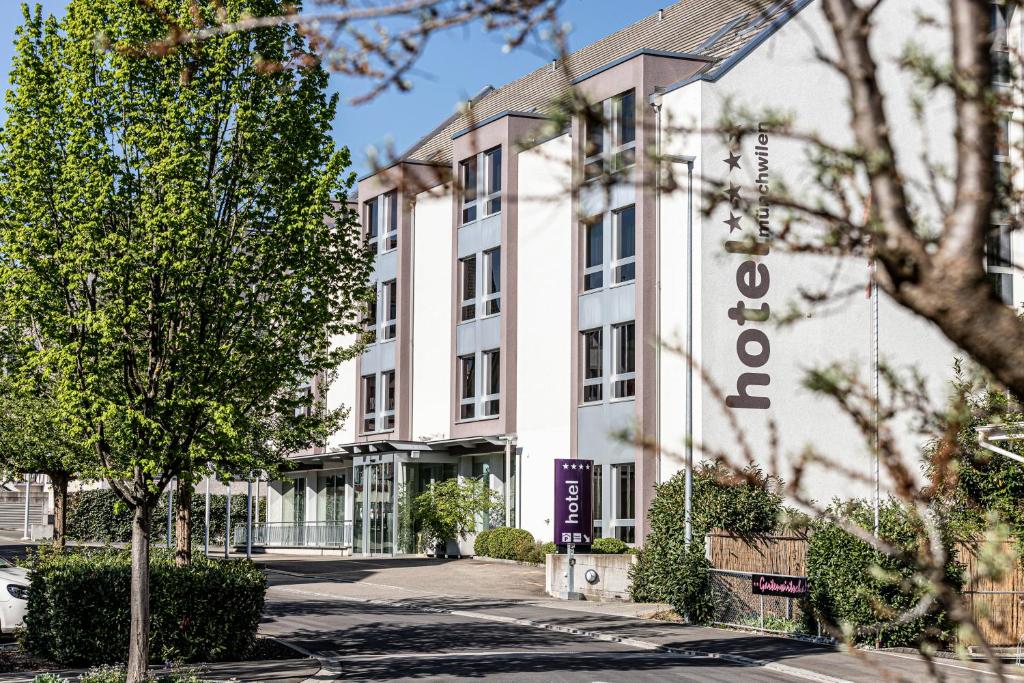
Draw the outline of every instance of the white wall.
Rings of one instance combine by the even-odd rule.
[[[782,253],[777,243],[766,257],[752,259],[770,268],[770,290],[764,298],[751,299],[738,292],[737,267],[749,257],[724,252],[729,208],[723,205],[710,218],[695,217],[701,244],[698,330],[701,364],[725,394],[736,394],[737,377],[746,371],[770,374],[770,387],[752,387],[752,393],[772,399],[769,410],[725,408],[705,386],[695,412],[700,428],[698,440],[740,459],[743,447],[730,420],[735,418],[761,465],[768,465],[769,421],[778,424],[783,477],[791,476],[785,455],[795,455],[809,443],[843,464],[869,473],[872,463],[860,434],[832,403],[808,392],[801,384],[808,369],[834,362],[849,363],[865,382],[870,379],[871,309],[861,287],[868,281],[867,264],[850,258],[838,264],[832,259]],[[718,124],[726,102],[755,112],[773,108],[795,114],[796,129],[816,132],[836,144],[846,144],[850,133],[845,86],[836,74],[814,58],[814,45],[829,45],[831,37],[818,3],[805,10],[716,83],[695,83],[665,95],[665,108],[675,122],[700,120],[707,129]],[[900,367],[917,367],[928,379],[936,404],[944,400],[954,351],[932,326],[883,301],[881,333],[882,358]],[[728,310],[743,300],[749,309],[767,301],[776,317],[799,299],[800,289],[819,290],[836,274],[836,292],[852,286],[853,294],[783,329],[772,323],[748,322],[742,327],[728,317]],[[881,73],[901,159],[914,160],[922,140],[911,120],[907,102],[908,82],[887,59]],[[741,171],[726,172],[728,151],[718,135],[705,134],[698,155],[697,176],[738,182],[751,197],[755,174],[754,140],[749,140],[741,152]],[[936,33],[913,28],[913,5],[934,9],[934,3],[909,2],[884,4],[875,24],[881,28],[875,43],[892,55],[900,51],[911,32],[918,41],[943,47]],[[768,145],[770,182],[776,189],[782,180],[799,195],[799,188],[813,187],[813,176],[802,145],[772,134]],[[830,468],[815,468],[806,476],[805,487],[818,500],[869,494],[868,484],[856,485]],[[771,343],[770,359],[762,368],[747,368],[737,357],[736,343],[739,333],[755,328],[765,331]],[[941,159],[950,155],[947,132],[952,124],[948,101],[934,96],[929,102],[932,153]],[[663,391],[663,425],[683,404],[670,390]],[[676,153],[691,153],[692,143],[679,134],[664,146]],[[917,442],[903,429],[910,467],[917,469]],[[663,360],[663,379],[671,382],[680,368]],[[662,308],[663,322],[673,324],[670,300],[666,294]],[[756,231],[752,218],[743,217],[744,235]],[[782,211],[772,211],[772,230],[778,232]],[[663,252],[663,263],[672,257]]]
[[[518,244],[518,279],[517,447],[521,453],[521,524],[540,541],[552,540],[551,518],[553,514],[553,459],[568,457],[570,444],[571,374],[571,316],[573,312],[571,246],[570,160],[572,142],[567,134],[519,153]]]
[[[328,410],[344,406],[350,411],[341,428],[329,437],[327,447],[329,451],[343,444],[348,444],[355,441],[356,427],[358,416],[358,409],[356,405],[356,388],[357,384],[356,369],[357,362],[355,358],[342,363],[337,370],[334,380],[328,390],[326,400]],[[332,341],[334,348],[343,347],[355,343],[356,339],[355,335],[338,335]]]
[[[452,348],[451,302],[452,266],[451,191],[446,189],[443,193],[436,190],[419,194],[416,199],[413,232],[413,309],[412,360],[413,421],[411,435],[413,439],[447,438],[450,422],[450,411]]]

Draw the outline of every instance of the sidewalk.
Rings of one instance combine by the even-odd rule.
[[[228,662],[207,664],[185,665],[182,669],[195,671],[203,680],[222,681],[300,683],[316,676],[322,668],[315,658],[298,658],[296,659],[241,662]],[[39,672],[16,672],[0,674],[0,683],[31,683]],[[86,671],[85,669],[52,671],[70,680],[77,680],[78,676]],[[155,675],[166,674],[166,670],[160,667],[151,667],[150,672]]]
[[[837,683],[841,681],[876,683],[880,680],[918,681],[932,679],[927,662],[915,655],[858,650],[850,651],[784,638],[638,618],[640,614],[657,611],[658,605],[633,605],[625,603],[564,602],[548,598],[501,596],[496,588],[488,595],[457,595],[430,591],[436,584],[429,576],[411,586],[387,585],[388,573],[353,576],[349,571],[331,572],[326,564],[318,564],[316,575],[278,570],[268,565],[271,590],[293,598],[330,599],[448,614],[572,634],[631,646],[644,650],[658,650],[685,656],[718,658],[742,664],[755,665],[798,679]],[[937,672],[947,681],[995,680],[984,664],[938,659],[933,662]],[[451,572],[439,567],[448,577],[447,590],[480,589],[482,585],[451,582]],[[1024,669],[1005,664],[1006,679],[1024,681]],[[419,573],[427,567],[418,565]]]

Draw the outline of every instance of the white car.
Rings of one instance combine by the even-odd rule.
[[[17,567],[7,560],[0,556],[0,632],[9,633],[22,625],[27,608],[27,602],[29,587],[29,571],[23,568]]]

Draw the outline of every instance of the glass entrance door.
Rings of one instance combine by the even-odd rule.
[[[377,463],[357,466],[355,476],[355,550],[364,554],[372,555],[393,553],[394,509],[394,463]]]

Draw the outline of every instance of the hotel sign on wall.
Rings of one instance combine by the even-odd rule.
[[[591,498],[593,461],[577,459],[555,459],[554,518],[554,542],[558,544],[592,545],[593,526]]]

